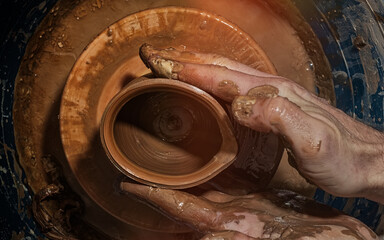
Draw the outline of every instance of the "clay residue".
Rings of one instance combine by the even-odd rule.
[[[179,72],[183,70],[184,66],[181,64],[175,61],[168,60],[160,58],[154,58],[148,62],[152,71],[157,75],[161,77],[166,77],[172,79],[178,79],[178,76]]]
[[[329,226],[321,225],[315,226],[317,225],[311,226],[312,225],[304,226],[306,225],[302,225],[298,226],[294,226],[285,228],[283,226],[281,229],[281,237],[284,237],[284,239],[291,240],[300,239],[304,237],[311,237],[316,238],[316,235],[320,234],[324,231],[332,231],[332,228]],[[287,229],[289,231],[283,231]]]
[[[367,44],[363,37],[361,36],[356,36],[358,37],[354,38],[352,42],[355,47],[359,50],[366,46],[367,46]]]
[[[199,58],[194,52],[186,51],[180,51],[172,47],[171,47],[164,49],[157,49],[155,48],[151,45],[146,43],[141,46],[139,51],[141,59],[145,62],[148,68],[149,67],[147,63],[146,62],[150,57],[159,56],[169,60],[175,60],[183,62],[200,63],[204,61],[204,59]]]
[[[232,110],[234,114],[235,117],[239,120],[241,120],[249,118],[253,113],[253,107],[256,102],[256,97],[248,96],[238,96],[233,102],[232,106]]]
[[[342,230],[341,233],[344,233],[342,234],[347,235],[355,238],[356,239],[364,239],[360,236],[359,236],[353,231],[349,229],[344,229],[346,230]],[[371,236],[374,237],[376,236]]]
[[[278,95],[279,91],[277,88],[269,85],[262,85],[264,86],[260,86],[250,89],[247,94],[249,96],[257,97],[270,98],[275,97]]]
[[[240,93],[239,87],[232,81],[230,80],[224,80],[220,82],[219,83],[217,89],[217,95],[219,96],[226,101],[230,102],[231,101]]]
[[[239,96],[233,101],[232,106],[232,110],[233,112],[235,117],[240,121],[246,119],[248,119],[253,113],[253,108],[258,98],[259,99],[263,99],[276,97],[278,95],[279,91],[278,89],[272,86],[266,85],[262,85],[264,86],[259,86],[251,89],[248,91],[247,96]]]

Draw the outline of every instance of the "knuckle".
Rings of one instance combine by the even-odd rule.
[[[278,96],[273,98],[268,101],[267,106],[265,106],[264,110],[264,114],[269,121],[273,124],[274,123],[279,123],[281,119],[282,116],[286,110],[288,101],[288,99],[283,97]]]

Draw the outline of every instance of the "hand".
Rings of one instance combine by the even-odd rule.
[[[306,178],[328,192],[338,196],[355,197],[366,197],[384,204],[384,159],[383,134],[351,118],[341,111],[331,106],[323,99],[319,98],[291,80],[261,72],[242,64],[217,55],[183,52],[172,49],[158,50],[149,45],[143,45],[140,51],[141,58],[152,71],[159,76],[180,80],[196,86],[227,101],[232,103],[232,110],[234,115],[239,123],[259,131],[267,132],[271,131],[280,136],[283,140],[296,168]]]
[[[122,182],[119,187],[125,192],[132,194],[146,201],[173,219],[190,226],[199,233],[199,238],[204,235],[203,240],[214,240],[225,239],[240,240],[263,239],[378,239],[376,235],[367,227],[357,220],[327,206],[318,204],[313,201],[289,191],[275,191],[239,196],[233,196],[214,191],[205,194],[199,197],[180,191],[155,188],[126,182]]]

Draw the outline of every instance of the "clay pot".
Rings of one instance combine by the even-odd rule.
[[[101,122],[101,141],[110,160],[122,173],[131,178],[142,183],[151,185],[178,189],[195,186],[214,177],[233,162],[238,150],[231,123],[225,111],[215,99],[205,92],[186,83],[165,79],[147,79],[130,84],[113,98],[106,109]]]

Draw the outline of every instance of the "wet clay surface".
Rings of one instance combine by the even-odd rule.
[[[253,113],[253,109],[255,104],[257,103],[261,105],[268,101],[272,98],[278,96],[279,90],[273,86],[265,85],[266,86],[261,86],[253,88],[249,90],[246,96],[240,96],[236,97],[232,103],[232,107],[234,115],[238,121],[243,122],[247,122],[247,120]],[[259,127],[259,131],[268,131],[271,129],[268,127]],[[259,119],[255,117],[254,121],[258,121]]]
[[[266,11],[261,10],[269,7],[263,4],[247,2],[236,4],[231,3],[231,7],[227,8],[228,1],[207,2],[193,1],[156,1],[155,3],[147,1],[88,1],[59,1],[40,26],[30,41],[16,81],[14,115],[16,141],[21,164],[26,172],[29,186],[35,193],[51,181],[44,166],[44,159],[54,159],[62,164],[67,179],[86,204],[84,219],[111,236],[123,235],[129,238],[151,239],[151,232],[145,232],[125,223],[124,218],[132,219],[132,212],[140,213],[140,216],[154,211],[137,208],[133,211],[124,210],[126,199],[112,201],[120,215],[117,219],[95,204],[95,200],[102,204],[111,204],[99,197],[92,200],[80,185],[70,169],[61,144],[59,133],[59,121],[61,117],[59,109],[61,95],[68,75],[75,62],[86,47],[101,31],[107,53],[94,59],[91,54],[87,64],[104,68],[104,74],[96,75],[90,72],[88,76],[93,84],[86,96],[99,96],[90,100],[92,108],[76,110],[89,126],[97,126],[108,99],[112,98],[125,84],[135,77],[149,72],[141,62],[134,46],[140,47],[141,41],[131,43],[125,46],[132,50],[123,53],[119,50],[114,50],[118,29],[105,29],[115,21],[132,13],[148,8],[169,5],[180,5],[203,8],[222,15],[235,22],[260,44],[269,56],[277,69],[279,74],[296,79],[303,85],[309,84],[309,88],[313,87],[314,73],[305,69],[305,64],[309,58],[305,56],[306,50],[302,45],[307,46],[308,38],[302,42],[300,34],[311,32],[304,23],[297,34],[293,34],[294,30],[286,21],[270,10]],[[90,152],[75,141],[72,145],[80,152],[85,150],[86,158],[73,154],[79,158],[86,159],[92,164],[78,164],[75,169],[80,170],[84,176],[94,174],[94,170],[101,169],[120,174],[109,165],[93,161],[93,157],[104,154],[99,143],[91,141],[92,145],[99,150]],[[251,168],[249,159],[257,158],[258,154],[246,155],[247,151],[254,149],[254,145],[249,145],[249,140],[256,137],[254,133],[240,133],[237,138],[243,139],[242,145],[247,149],[240,157],[245,160],[238,163],[241,167],[236,170],[242,175],[242,169]],[[143,224],[139,217],[140,226],[146,228],[156,226],[175,232],[185,228],[176,225],[157,214],[151,216],[151,223]],[[162,46],[169,46],[169,41],[173,42],[176,47],[194,50],[202,50],[200,45],[195,49],[186,44],[194,45],[195,38],[184,41],[175,41],[175,36],[169,32],[162,36],[169,40]],[[293,36],[291,44],[279,45],[279,53],[274,52],[271,39],[278,39],[274,36],[281,33],[285,36]],[[290,68],[283,57],[290,53],[291,49],[299,49],[300,56],[295,55],[299,68]],[[255,152],[268,152],[262,147],[277,144],[266,137],[260,138]],[[206,52],[227,53],[229,49],[218,45],[214,47],[207,47]],[[90,129],[72,129],[73,132],[80,131],[91,139],[99,139],[91,133],[97,128]],[[114,182],[115,178],[104,176],[94,181],[95,186],[108,182]],[[276,20],[275,27],[262,28],[264,21],[272,18]],[[122,198],[112,188],[100,194]],[[227,173],[225,181],[240,182],[248,184],[247,180],[235,179]],[[321,60],[312,59],[317,73],[324,64]],[[201,21],[199,27],[203,30],[209,27],[208,22]],[[73,92],[79,92],[89,86],[80,84]],[[315,39],[307,49],[319,49]],[[235,60],[241,60],[236,51],[230,56]],[[165,237],[172,239],[169,235],[156,233],[157,238]],[[242,18],[245,14],[253,18],[248,21]],[[108,66],[112,61],[117,61],[118,65]],[[64,103],[73,107],[73,100]],[[310,77],[299,78],[300,73]],[[284,9],[280,3],[275,3],[281,7],[273,9]],[[134,64],[136,68],[126,68]],[[92,187],[90,191],[99,191]],[[135,25],[130,31],[135,31]],[[277,27],[282,26],[284,31]],[[117,53],[118,57],[112,58]],[[118,234],[114,229],[119,229]],[[109,89],[104,91],[99,89]]]
[[[233,111],[236,118],[238,119],[249,118],[253,113],[253,107],[255,104],[257,100],[257,98],[252,96],[239,96],[233,101],[232,106]]]
[[[124,105],[117,117],[114,127],[114,137],[117,144],[126,157],[133,160],[138,165],[155,172],[173,175],[179,175],[191,173],[202,167],[219,151],[222,139],[216,120],[208,110],[199,105],[191,99],[186,98],[179,94],[167,94],[163,92],[159,92],[153,94],[137,97]],[[155,137],[150,140],[146,140],[146,135]],[[159,115],[152,116],[155,111],[160,111]],[[141,151],[136,149],[140,147],[148,151]],[[153,107],[161,109],[154,111]],[[184,106],[179,105],[175,106],[175,102]],[[155,160],[150,161],[151,157]],[[164,104],[164,98],[167,98]],[[140,111],[145,108],[144,112]],[[160,104],[156,104],[159,100]],[[134,153],[138,155],[131,155]]]
[[[199,89],[185,83],[163,79],[152,78],[131,83],[115,97],[107,107],[101,123],[101,138],[103,145],[112,163],[127,176],[145,184],[170,188],[183,189],[198,185],[214,177],[233,162],[238,152],[238,148],[230,120],[221,105],[212,97]]]

